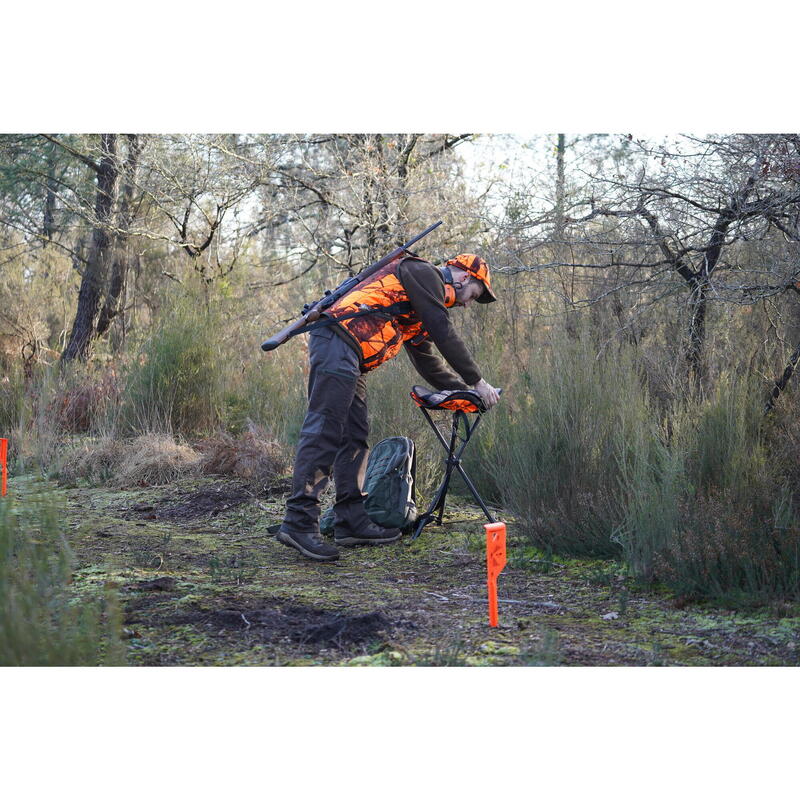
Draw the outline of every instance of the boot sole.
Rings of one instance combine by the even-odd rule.
[[[339,557],[339,553],[327,556],[315,553],[305,548],[285,533],[280,531],[276,534],[276,540],[287,546],[292,547],[308,558],[318,561],[336,561]]]
[[[354,537],[334,538],[334,543],[338,546],[374,545],[378,545],[390,543],[397,541],[402,536],[402,532],[394,537],[382,539],[367,539]]]

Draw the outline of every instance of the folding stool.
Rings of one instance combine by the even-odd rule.
[[[481,419],[481,415],[488,410],[477,393],[469,390],[448,390],[432,391],[420,386],[413,386],[411,393],[411,397],[420,409],[447,453],[445,475],[427,510],[418,517],[412,539],[416,539],[426,525],[433,521],[438,511],[437,526],[442,524],[446,496],[450,480],[454,469],[458,471],[490,523],[496,522],[461,464],[461,458]],[[431,411],[453,411],[451,434],[449,442],[436,426],[429,413]],[[468,416],[471,412],[476,414],[474,421],[470,422]]]

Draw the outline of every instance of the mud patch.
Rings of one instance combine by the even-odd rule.
[[[287,640],[297,644],[341,647],[373,641],[389,634],[400,624],[378,611],[362,614],[351,614],[296,604],[277,603],[259,607],[233,607],[185,616],[178,620],[170,620],[170,624],[199,624],[217,631],[236,631],[253,635],[268,641]]]
[[[227,481],[209,485],[194,491],[179,491],[148,502],[142,502],[117,510],[123,519],[138,519],[165,520],[179,523],[205,517],[214,517],[238,506],[261,497],[267,497],[287,492],[290,488],[289,481],[281,481],[256,493],[248,486]]]
[[[206,516],[213,517],[252,499],[252,494],[244,488],[233,486],[214,486],[189,494],[176,503],[169,504],[156,510],[157,518],[176,521],[194,519]]]
[[[173,591],[177,583],[176,579],[171,577],[162,577],[151,580],[141,581],[122,587],[127,591]]]
[[[253,499],[253,493],[244,486],[227,484],[214,484],[192,492],[179,492],[173,495],[167,495],[148,503],[139,503],[121,510],[123,518],[170,520],[178,522],[205,517],[214,517]]]

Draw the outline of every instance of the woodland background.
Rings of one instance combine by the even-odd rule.
[[[160,482],[199,470],[267,481],[287,471],[304,410],[306,356],[302,337],[267,355],[259,342],[294,318],[303,306],[440,218],[445,223],[417,247],[435,265],[460,252],[477,252],[491,264],[500,302],[452,315],[488,380],[506,390],[469,457],[469,470],[487,499],[513,514],[536,553],[612,556],[639,582],[719,604],[795,602],[800,592],[799,403],[791,378],[800,355],[800,137],[796,134],[689,135],[644,138],[610,134],[521,137],[471,134],[305,134],[301,135],[5,134],[0,142],[0,431],[9,438],[12,475],[36,472],[71,486]],[[369,378],[372,440],[404,434],[419,440],[421,490],[434,486],[440,455],[422,442],[424,428],[407,394],[416,377],[402,355]]]

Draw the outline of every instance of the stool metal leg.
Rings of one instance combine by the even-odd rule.
[[[445,475],[443,480],[436,492],[433,500],[424,514],[420,516],[412,536],[412,540],[418,537],[425,526],[431,522],[438,511],[437,525],[442,523],[447,490],[454,469],[458,470],[468,488],[490,522],[496,521],[480,497],[474,485],[466,473],[461,463],[461,457],[467,445],[480,421],[481,416],[477,415],[474,423],[470,425],[467,415],[462,411],[456,411],[453,416],[450,442],[447,441],[441,432],[432,421],[426,409],[420,408],[443,447],[447,452]],[[462,419],[464,424],[464,437],[461,441],[461,447],[455,452],[458,443],[459,426]]]
[[[457,468],[467,486],[470,490],[473,496],[480,506],[484,513],[490,523],[494,523],[496,521],[478,493],[474,485],[460,464],[458,464],[456,468]]]
[[[446,466],[445,477],[441,486],[439,501],[435,508],[438,508],[438,517],[437,524],[441,525],[443,518],[445,504],[447,491],[452,475],[453,469],[457,464],[464,447],[454,459],[454,452],[458,441],[459,425],[459,417],[457,411],[453,416],[450,441],[447,449],[448,453],[448,457],[445,461]]]

